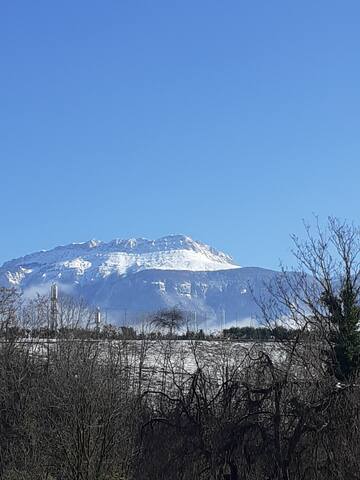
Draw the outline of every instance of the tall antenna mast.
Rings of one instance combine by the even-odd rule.
[[[56,284],[54,282],[51,287],[51,292],[50,296],[51,300],[50,311],[50,330],[52,331],[56,331],[58,327],[58,288]]]

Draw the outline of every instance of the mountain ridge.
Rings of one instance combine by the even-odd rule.
[[[150,240],[142,238],[134,239],[115,239],[107,243],[96,240],[59,246],[52,249],[32,253],[4,263],[0,269],[0,273],[7,278],[9,283],[14,286],[20,286],[24,279],[36,271],[47,270],[42,272],[43,278],[47,279],[50,273],[50,279],[54,281],[61,278],[64,270],[71,269],[79,277],[86,275],[90,277],[106,276],[115,273],[122,275],[146,269],[186,270],[201,271],[238,268],[230,256],[203,243],[192,239],[184,235],[170,235],[154,240]]]

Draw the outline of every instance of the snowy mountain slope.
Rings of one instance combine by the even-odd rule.
[[[263,283],[279,273],[259,268],[241,268],[235,264],[231,257],[209,246],[182,235],[171,235],[155,240],[138,239],[122,240],[114,240],[107,243],[93,240],[88,242],[57,247],[51,250],[38,252],[4,263],[0,270],[0,285],[8,287],[14,286],[23,290],[26,296],[48,293],[51,282],[56,282],[61,292],[84,298],[91,305],[100,306],[112,322],[123,323],[125,315],[127,322],[136,323],[144,312],[150,312],[175,305],[195,315],[199,323],[208,321],[208,326],[221,322],[231,323],[247,319],[259,313],[258,308],[248,288],[250,283],[255,292],[261,292]]]
[[[255,320],[261,313],[253,295],[259,298],[265,294],[264,283],[268,282],[275,278],[280,272],[254,267],[242,267],[244,268],[203,272],[164,270],[144,270],[128,276],[120,278],[113,275],[85,286],[78,286],[77,292],[95,306],[98,304],[111,322],[120,324],[125,322],[136,323],[140,321],[143,314],[176,305],[183,310],[197,316],[197,326],[217,327],[222,323],[229,324],[244,322],[248,324]]]

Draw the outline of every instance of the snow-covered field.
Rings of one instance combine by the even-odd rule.
[[[97,351],[100,358],[107,359],[110,355],[126,370],[138,376],[140,371],[145,379],[157,378],[161,374],[172,376],[187,376],[199,369],[211,375],[222,375],[226,369],[231,370],[235,368],[241,369],[257,358],[262,351],[274,357],[278,355],[277,348],[274,343],[237,342],[229,341],[193,341],[161,340],[128,340],[118,341],[76,340],[72,339],[66,340],[24,339],[18,342],[19,346],[30,350],[31,354],[44,359],[53,356],[63,348],[71,345],[80,347],[85,344],[92,345],[93,351]]]

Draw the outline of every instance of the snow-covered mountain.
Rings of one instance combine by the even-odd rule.
[[[30,280],[32,284],[35,279],[42,283],[52,281],[66,281],[70,279],[76,282],[93,281],[97,278],[105,278],[113,274],[120,276],[131,274],[144,270],[158,269],[167,270],[212,271],[239,268],[229,256],[210,247],[183,235],[170,235],[157,240],[137,239],[120,240],[116,239],[108,243],[96,240],[57,247],[51,250],[34,253],[5,263],[1,268],[0,273],[11,286],[25,286]]]
[[[82,296],[89,304],[96,305],[107,311],[112,321],[123,322],[124,318],[135,321],[141,312],[149,312],[161,308],[177,305],[185,310],[194,312],[213,323],[219,321],[219,315],[228,322],[247,318],[257,313],[257,307],[248,290],[249,281],[255,288],[261,288],[264,279],[277,273],[268,270],[253,268],[241,268],[227,255],[205,244],[183,235],[171,235],[156,240],[138,239],[120,240],[116,239],[107,243],[95,240],[56,247],[51,250],[38,252],[4,263],[0,270],[0,284],[9,287],[18,287],[28,295],[47,292],[51,283],[56,282],[61,290],[76,296]]]

